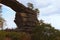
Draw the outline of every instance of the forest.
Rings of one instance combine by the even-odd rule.
[[[45,23],[44,24],[43,20],[40,20],[40,25],[39,25],[32,29],[32,34],[29,34],[25,32],[17,32],[9,31],[9,32],[1,30],[0,33],[0,40],[4,40],[4,38],[8,38],[6,37],[11,38],[14,40],[60,40],[60,30],[58,30],[51,26],[51,24]]]

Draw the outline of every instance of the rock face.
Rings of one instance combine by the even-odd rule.
[[[15,23],[17,24],[18,28],[19,29],[23,31],[28,31],[26,32],[31,31],[32,31],[32,28],[36,26],[38,21],[36,15],[36,14],[29,13],[21,12],[17,12],[16,14]]]
[[[14,22],[15,22],[19,30],[24,31],[31,31],[32,29],[33,28],[37,25],[38,21],[37,17],[37,13],[33,10],[26,7],[17,1],[15,0],[4,0],[0,1],[0,3],[1,3],[13,9],[16,13]]]

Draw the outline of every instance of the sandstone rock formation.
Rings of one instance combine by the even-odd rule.
[[[19,30],[26,31],[31,31],[32,29],[33,28],[37,25],[38,21],[37,17],[37,13],[33,10],[26,7],[22,4],[15,0],[1,0],[0,3],[1,3],[13,9],[16,13],[16,15],[14,16],[16,16],[14,21],[16,24]]]

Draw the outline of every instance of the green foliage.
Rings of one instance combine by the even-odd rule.
[[[33,10],[37,13],[39,13],[39,9],[38,8],[34,8],[34,5],[31,3],[27,3],[28,8],[29,8]]]
[[[37,13],[38,13],[39,13],[39,9],[37,7],[34,11]],[[40,14],[38,14],[38,15],[39,15]]]
[[[9,37],[13,40],[23,40],[24,36],[26,36],[28,35],[24,32],[12,32],[0,31],[0,40],[5,40],[6,37]]]
[[[40,25],[39,25],[33,29],[32,40],[60,40],[60,31],[56,29],[49,24],[43,22],[43,20],[41,20],[40,23]]]
[[[32,3],[28,3],[28,8],[33,9],[34,7]]]
[[[43,20],[40,20],[40,25],[39,25],[34,28],[33,27],[32,33],[32,37],[31,35],[24,32],[12,32],[0,31],[0,40],[4,40],[7,36],[8,37],[12,38],[12,40],[28,40],[32,38],[32,40],[60,40],[60,31],[51,26],[51,24],[45,23],[44,24]]]

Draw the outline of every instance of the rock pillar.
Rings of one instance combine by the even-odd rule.
[[[37,22],[38,22],[37,15],[33,13],[34,14],[30,13],[22,12],[17,12],[15,16],[16,16],[15,19],[15,21],[14,21],[16,24],[19,30],[24,31],[28,31],[26,32],[32,31],[32,28],[36,26]]]

